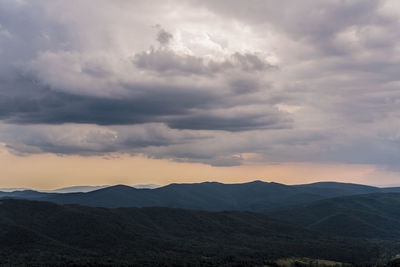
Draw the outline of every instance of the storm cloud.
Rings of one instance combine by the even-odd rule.
[[[278,162],[329,162],[377,165],[395,169],[400,153],[399,103],[400,36],[399,32],[400,5],[395,1],[278,1],[178,1],[104,1],[84,0],[76,4],[66,1],[24,1],[6,0],[0,2],[0,142],[15,154],[26,155],[38,153],[101,155],[124,153],[191,162],[200,162],[217,166],[231,166],[253,161],[265,163]],[[171,6],[181,6],[180,16]]]

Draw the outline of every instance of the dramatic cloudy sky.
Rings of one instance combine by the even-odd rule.
[[[302,183],[320,180],[332,180],[373,184],[400,184],[400,19],[400,5],[399,1],[353,0],[296,1],[222,0],[166,0],[160,1],[92,0],[69,1],[53,0],[0,0],[0,186],[23,186],[46,188],[76,184],[151,183],[188,182],[210,180],[237,182],[257,179],[289,183]]]

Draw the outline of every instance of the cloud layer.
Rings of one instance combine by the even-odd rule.
[[[21,155],[44,153],[92,155],[140,154],[156,158],[166,158],[178,161],[199,162],[219,166],[239,165],[248,162],[327,162],[373,164],[396,169],[400,153],[399,102],[400,37],[398,33],[400,8],[396,1],[302,1],[301,5],[288,1],[209,1],[105,1],[83,0],[78,4],[66,1],[42,1],[5,0],[0,3],[0,141],[12,152]]]

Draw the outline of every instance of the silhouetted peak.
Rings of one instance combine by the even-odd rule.
[[[255,180],[247,183],[250,184],[263,184],[268,183],[260,180]]]
[[[111,186],[97,190],[91,192],[97,192],[116,191],[126,191],[131,190],[129,191],[136,190],[140,190],[133,187],[121,184],[116,185],[112,186]]]

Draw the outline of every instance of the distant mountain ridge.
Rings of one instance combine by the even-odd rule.
[[[16,198],[48,201],[63,204],[78,204],[88,206],[113,208],[118,207],[150,207],[155,206],[162,207],[192,209],[215,211],[232,210],[241,210],[261,212],[304,204],[328,198],[353,195],[392,192],[400,192],[400,188],[381,188],[363,185],[331,182],[324,182],[300,185],[287,185],[271,182],[254,181],[240,184],[226,184],[215,182],[210,182],[187,184],[173,184],[153,189],[138,189],[133,187],[122,185],[111,186],[88,192],[62,193],[46,193],[29,190],[12,192],[0,192],[0,198]]]
[[[109,187],[109,185],[104,185],[100,186],[75,186],[59,188],[54,190],[48,190],[42,191],[40,192],[51,193],[68,193],[89,192],[97,190],[104,188]]]
[[[101,189],[108,187],[110,187],[110,185],[102,185],[98,186],[76,186],[64,187],[56,189],[50,190],[34,190],[27,188],[0,188],[0,192],[5,192],[9,193],[17,191],[35,191],[43,193],[84,193],[93,191]],[[156,188],[161,187],[161,186],[154,184],[136,184],[138,185],[130,186],[139,189],[152,189]]]

